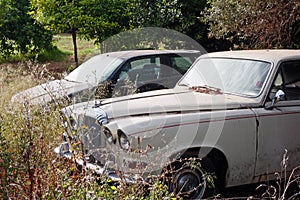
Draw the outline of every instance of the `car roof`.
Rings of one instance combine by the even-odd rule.
[[[131,50],[129,51],[123,51],[111,52],[103,54],[104,55],[115,57],[118,57],[123,59],[127,59],[138,56],[154,55],[163,54],[199,54],[200,57],[200,51],[196,50]]]
[[[201,57],[211,57],[240,58],[246,59],[261,60],[275,63],[281,60],[290,59],[300,59],[300,50],[278,49],[266,49],[262,50],[241,50],[227,51],[210,53],[202,55]]]

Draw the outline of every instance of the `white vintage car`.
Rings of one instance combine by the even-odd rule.
[[[195,50],[133,50],[129,51],[122,51],[112,52],[96,55],[92,57],[75,69],[65,77],[63,79],[50,81],[25,90],[18,93],[12,97],[11,101],[21,103],[28,102],[37,105],[43,105],[61,100],[67,100],[74,103],[90,100],[99,95],[103,98],[118,96],[124,96],[128,94],[145,92],[165,88],[173,88],[177,82],[188,69],[200,54],[200,52]],[[127,78],[136,84],[130,85],[124,79]],[[101,94],[97,94],[98,89]]]
[[[63,110],[72,126],[77,130],[76,134],[67,134],[64,142],[55,151],[66,158],[77,154],[74,145],[70,145],[70,139],[76,140],[80,139],[85,156],[82,158],[76,157],[77,163],[98,173],[107,175],[114,180],[125,180],[129,182],[140,180],[146,181],[150,177],[162,177],[171,190],[180,195],[193,199],[212,195],[213,190],[209,186],[210,182],[214,181],[215,188],[223,188],[275,179],[275,172],[281,172],[282,167],[281,162],[286,149],[289,157],[287,167],[288,173],[300,164],[300,50],[247,50],[211,53],[200,56],[193,66],[177,84],[175,88],[142,93],[99,101],[87,102],[67,107]]]

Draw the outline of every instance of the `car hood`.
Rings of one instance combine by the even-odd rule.
[[[253,99],[226,94],[208,94],[204,93],[196,92],[190,89],[183,89],[179,90],[171,89],[169,90],[162,90],[158,92],[153,92],[142,95],[136,95],[128,96],[124,98],[116,99],[110,99],[103,101],[101,107],[107,114],[109,118],[113,118],[136,115],[143,115],[159,113],[181,112],[200,111],[222,110],[227,109],[233,109],[243,107],[253,106],[255,104],[255,100]]]
[[[206,111],[230,109],[235,109],[249,107],[258,106],[259,102],[254,98],[249,98],[226,94],[210,94],[197,92],[188,88],[182,88],[180,89],[177,88],[171,89],[160,90],[125,96],[123,97],[106,99],[99,102],[93,101],[76,104],[71,106],[66,109],[74,113],[88,115],[94,117],[93,107],[98,107],[105,111],[109,119],[139,115],[160,114],[164,113],[177,112],[183,113],[183,112]]]
[[[22,102],[27,101],[31,104],[45,104],[50,102],[56,99],[64,99],[83,90],[85,90],[93,87],[87,83],[73,82],[63,79],[61,80],[56,80],[52,81],[27,89],[16,94],[12,97],[11,101],[14,102]]]

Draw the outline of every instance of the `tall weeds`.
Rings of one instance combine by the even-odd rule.
[[[61,142],[61,137],[64,130],[60,108],[54,104],[47,107],[34,106],[27,103],[21,104],[15,103],[13,104],[9,101],[13,94],[19,91],[51,79],[51,75],[43,67],[33,62],[22,63],[16,68],[9,64],[0,66],[1,102],[0,106],[1,110],[0,117],[0,199],[100,199],[118,199],[122,198],[127,199],[157,199],[166,198],[170,196],[165,188],[161,184],[157,183],[151,186],[151,191],[146,190],[141,190],[139,186],[129,185],[124,183],[118,184],[113,183],[106,177],[98,177],[93,175],[92,172],[84,172],[78,171],[74,162],[60,158],[55,154],[54,150]]]

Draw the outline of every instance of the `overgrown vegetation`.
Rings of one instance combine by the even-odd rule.
[[[69,35],[59,35],[54,37],[56,45],[60,47],[59,52],[64,52],[64,54],[58,54],[60,62],[53,62],[41,64],[36,58],[32,61],[22,61],[15,63],[7,63],[1,64],[0,71],[0,107],[1,111],[0,118],[0,199],[118,199],[122,198],[127,199],[170,199],[172,195],[166,189],[161,182],[157,182],[142,189],[137,185],[129,185],[125,183],[116,184],[106,177],[93,176],[92,172],[86,171],[85,172],[77,170],[75,162],[62,159],[57,156],[53,149],[62,142],[61,136],[64,131],[62,124],[62,118],[59,107],[53,104],[48,107],[33,106],[28,104],[20,105],[10,103],[11,96],[19,91],[23,90],[56,77],[61,77],[64,72],[60,69],[71,70],[74,66],[70,66],[69,60],[73,59],[68,56],[73,44]],[[87,42],[83,40],[79,44],[79,55],[83,61],[95,52],[95,47],[92,42]],[[56,55],[50,52],[49,56],[53,59]]]
[[[51,74],[43,73],[47,76],[40,76],[41,70],[33,70],[29,71],[28,69],[38,68],[36,63],[26,62],[16,68],[10,65],[2,66],[0,71],[1,83],[1,94],[0,135],[0,199],[96,199],[100,198],[109,199],[117,199],[121,198],[128,199],[160,199],[172,196],[160,182],[151,185],[150,189],[141,190],[139,186],[135,185],[128,185],[124,183],[118,184],[113,183],[106,177],[98,177],[87,171],[78,171],[74,162],[59,158],[54,152],[54,148],[60,144],[61,140],[61,136],[64,131],[62,124],[60,109],[53,104],[48,107],[33,106],[28,104],[11,104],[9,101],[13,93],[44,80],[51,78]]]
[[[288,177],[288,174],[287,176],[288,161],[289,159],[287,150],[285,150],[282,160],[281,165],[281,171],[275,174],[277,178],[276,184],[271,185],[265,184],[261,184],[256,188],[257,190],[262,188],[263,193],[262,193],[261,197],[282,200],[288,199],[290,200],[299,199],[300,197],[300,176],[299,172],[300,168],[300,165],[294,168]]]

